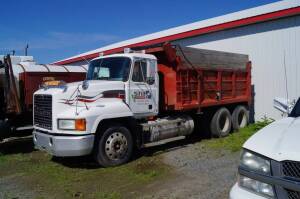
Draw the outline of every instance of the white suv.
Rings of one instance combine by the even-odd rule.
[[[280,110],[284,110],[288,113],[288,117],[277,121],[260,130],[247,141],[243,146],[243,150],[241,154],[240,162],[238,170],[238,179],[236,184],[232,188],[230,192],[230,199],[263,199],[267,198],[288,199],[300,199],[300,116],[300,98],[297,102],[291,112],[288,103],[282,103]]]

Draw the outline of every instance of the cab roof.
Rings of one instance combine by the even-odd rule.
[[[91,60],[91,61],[100,59],[104,58],[115,57],[127,57],[132,59],[135,58],[141,58],[150,59],[157,60],[157,59],[154,55],[141,53],[116,53],[118,54],[114,54],[108,55],[100,56]]]

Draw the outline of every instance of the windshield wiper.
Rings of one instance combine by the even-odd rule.
[[[98,77],[97,80],[109,80],[111,78],[107,77]]]

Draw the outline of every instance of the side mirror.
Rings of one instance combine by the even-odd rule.
[[[147,77],[146,79],[146,83],[150,85],[151,85],[155,83],[155,78],[153,77]]]
[[[284,114],[290,114],[290,113],[292,110],[295,104],[295,103],[296,102],[292,101],[282,98],[275,98],[273,103],[273,107],[280,111]]]
[[[84,80],[82,84],[82,89],[84,90],[88,89],[89,85],[89,84],[88,80]]]

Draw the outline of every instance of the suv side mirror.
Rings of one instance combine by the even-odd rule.
[[[147,82],[150,86],[151,85],[155,83],[155,81],[154,77],[147,77],[146,80],[146,84]]]
[[[292,110],[295,104],[295,101],[291,101],[283,98],[275,98],[273,103],[273,107],[280,111],[284,114],[290,114],[290,113]]]

